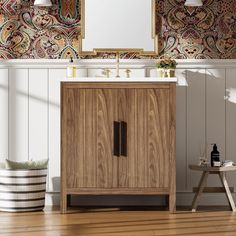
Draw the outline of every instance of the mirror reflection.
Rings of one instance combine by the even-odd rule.
[[[155,0],[82,0],[81,4],[82,12],[82,20],[81,24],[82,29],[80,45],[80,54],[92,55],[98,52],[108,52],[110,51],[115,52],[119,51],[126,52],[139,52],[140,54],[155,55],[157,54],[157,37],[155,31]]]

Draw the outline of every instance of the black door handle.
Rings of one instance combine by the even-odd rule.
[[[120,150],[121,150],[120,152],[121,156],[127,156],[127,123],[123,121],[120,122],[121,141]]]
[[[113,124],[113,154],[114,156],[118,156],[119,158],[120,154],[120,122],[114,121]]]

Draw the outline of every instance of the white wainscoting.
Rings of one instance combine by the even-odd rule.
[[[66,69],[67,61],[63,60],[10,60],[1,62],[0,69],[0,160],[7,158],[15,161],[34,159],[49,158],[49,169],[47,191],[48,195],[47,204],[58,204],[60,187],[60,81],[66,77]],[[209,159],[212,143],[218,144],[222,159],[228,159],[236,161],[236,104],[228,101],[226,98],[228,94],[227,90],[236,91],[236,60],[178,60],[177,77],[186,79],[188,86],[177,86],[177,196],[177,204],[182,205],[190,205],[193,196],[192,188],[197,186],[201,174],[188,169],[189,164],[198,162],[198,157],[205,154]],[[77,77],[101,76],[104,68],[111,68],[111,76],[115,75],[115,66],[113,60],[86,60],[78,62]],[[153,60],[121,60],[121,75],[125,76],[125,69],[130,68],[132,77],[156,76],[156,71]],[[224,194],[209,194],[202,197],[201,204],[228,204]],[[123,198],[115,198],[121,204],[152,204],[160,202],[156,197],[131,200]],[[236,173],[230,173],[228,177],[231,186],[236,189]],[[216,176],[211,176],[208,182],[211,186],[221,185]],[[94,199],[90,200],[90,204],[101,204],[108,203],[109,199],[105,198],[98,201]],[[81,198],[80,203],[86,204],[86,198]]]

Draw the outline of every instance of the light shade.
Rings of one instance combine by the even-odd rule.
[[[35,0],[34,3],[35,6],[52,6],[52,4],[51,0]]]
[[[185,6],[192,6],[190,7],[198,6],[202,6],[203,4],[202,0],[186,0],[185,2]]]

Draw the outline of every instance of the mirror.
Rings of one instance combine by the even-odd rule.
[[[156,19],[155,14],[156,4],[156,0],[81,0],[81,34],[79,38],[79,55],[95,55],[100,52],[135,52],[141,55],[154,55],[158,54],[158,38],[156,34]]]

